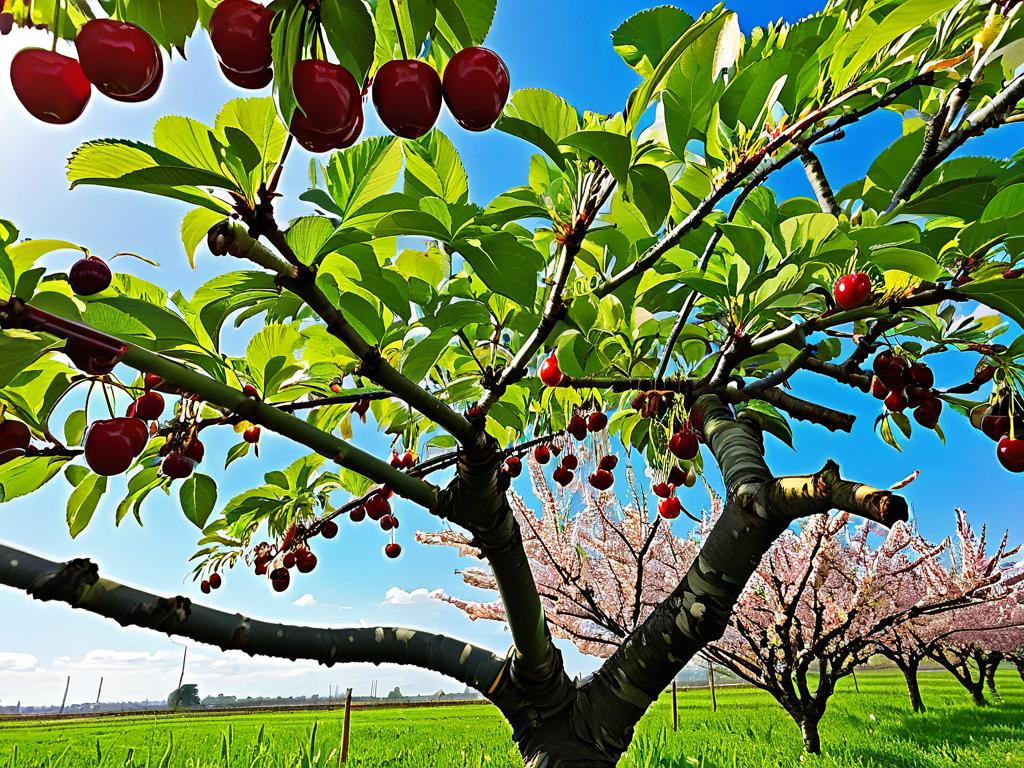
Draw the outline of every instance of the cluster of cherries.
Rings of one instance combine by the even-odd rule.
[[[119,102],[134,103],[146,101],[156,94],[162,80],[164,68],[162,56],[156,43],[146,31],[137,25],[112,19],[92,19],[85,23],[79,31],[75,40],[78,59],[41,48],[28,48],[16,53],[11,64],[11,80],[15,94],[27,111],[39,120],[53,124],[68,124],[79,118],[88,104],[93,87],[106,96]]]
[[[443,101],[459,124],[471,131],[484,131],[495,124],[507,101],[510,87],[508,68],[495,52],[474,46],[455,54],[445,69],[444,81],[429,63],[413,59],[394,60],[382,66],[373,80],[372,99],[381,119],[391,132],[406,139],[417,139],[431,130],[439,117]],[[364,127],[363,90],[349,70],[328,61],[313,59],[296,62],[291,75],[297,107],[289,127],[299,144],[311,152],[318,153],[347,148],[357,141]],[[271,29],[274,12],[253,0],[223,0],[211,16],[210,35],[222,71],[229,81],[242,88],[261,89],[273,80]]]
[[[223,585],[223,580],[220,574],[216,572],[214,572],[206,579],[201,582],[200,587],[203,594],[209,594],[213,590],[217,590]]]
[[[1008,405],[1003,404],[996,406],[992,406],[981,420],[981,430],[984,434],[997,443],[997,458],[1006,470],[1016,473],[1024,473],[1024,440],[1019,436],[1024,435],[1024,425],[1019,417],[1015,418],[1010,416]]]
[[[926,364],[919,362],[911,363],[905,358],[896,354],[889,349],[877,355],[873,364],[874,378],[872,384],[872,394],[876,398],[883,401],[889,412],[902,413],[911,407],[916,422],[929,429],[936,429],[943,407],[943,402],[933,388],[935,383],[934,373]]]
[[[608,425],[608,418],[605,413],[595,410],[585,418],[580,412],[574,413],[570,419],[566,430],[572,437],[581,442],[590,434],[596,435],[605,431]],[[602,491],[608,490],[614,483],[614,476],[613,472],[619,460],[615,455],[609,454],[601,457],[597,462],[596,469],[588,478],[588,483],[597,490]],[[575,473],[579,467],[579,457],[574,453],[568,453],[561,458],[552,475],[552,479],[562,487],[567,487],[575,478]],[[543,443],[534,447],[533,454],[535,461],[542,465],[548,464],[553,456],[558,456],[563,448],[556,443]],[[513,459],[509,458],[506,462],[506,468]],[[514,459],[519,468],[519,459]]]
[[[660,516],[668,520],[676,519],[683,510],[681,501],[676,494],[677,487],[693,487],[696,482],[696,473],[692,468],[686,469],[674,461],[665,479],[654,484],[652,490],[659,499],[658,510]],[[674,431],[668,442],[669,453],[680,461],[691,462],[696,459],[700,451],[698,435],[688,420]]]

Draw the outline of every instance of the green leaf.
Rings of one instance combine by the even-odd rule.
[[[334,227],[328,219],[322,216],[306,216],[291,222],[286,233],[286,240],[302,264],[310,265],[316,260],[325,244],[330,238],[334,231]]]
[[[406,160],[405,185],[405,194],[416,197],[437,197],[453,205],[467,202],[469,191],[466,170],[454,145],[448,137],[438,130],[434,130],[416,141],[406,141],[403,146]]]
[[[81,444],[84,436],[85,430],[87,426],[87,416],[84,410],[79,409],[72,412],[65,421],[64,430],[65,439],[67,444],[73,446]]]
[[[999,191],[985,208],[980,218],[980,222],[987,222],[998,219],[1010,218],[1024,214],[1024,184],[1016,184]]]
[[[453,52],[483,43],[486,38],[492,24],[496,8],[496,0],[435,0],[436,12],[434,42],[439,42]]]
[[[49,350],[63,347],[63,340],[56,340],[52,337],[40,335],[17,329],[0,331],[0,387],[5,387],[27,368]]]
[[[996,279],[972,282],[957,288],[962,292],[977,300],[981,303],[1002,313],[1024,328],[1024,278],[1009,279],[997,278]]]
[[[650,230],[655,233],[660,229],[669,212],[671,204],[671,190],[668,178],[664,170],[658,166],[642,163],[629,168],[626,196],[643,215]]]
[[[394,0],[379,0],[375,5],[375,19],[378,32],[375,54],[375,62],[378,67],[390,60],[400,58],[406,55],[411,58],[418,57],[428,34],[434,25],[436,11],[434,0]],[[398,13],[401,30],[396,30],[394,10]],[[399,43],[399,36],[405,47],[405,54]]]
[[[76,538],[89,525],[99,503],[107,488],[107,477],[91,473],[77,484],[69,499],[67,507],[67,523],[71,537]]]
[[[940,278],[945,272],[930,255],[921,252],[903,248],[888,248],[870,253],[869,262],[884,271],[897,270],[913,275],[927,281],[934,281]]]
[[[360,0],[321,0],[319,7],[323,28],[329,43],[338,59],[339,63],[352,73],[360,85],[364,84],[374,61],[376,35],[374,23],[365,3]]]
[[[304,42],[305,20],[306,10],[303,3],[294,3],[282,10],[277,14],[272,36],[272,49],[274,77],[273,82],[273,89],[280,113],[285,125],[290,125],[292,118],[297,107],[292,80],[294,63],[300,59]]]
[[[217,498],[217,484],[213,478],[200,472],[189,477],[182,485],[179,492],[179,496],[183,511],[187,519],[200,529],[204,528],[215,507]]]
[[[658,63],[662,61],[673,45],[693,22],[693,17],[680,9],[670,6],[662,6],[640,12],[623,22],[612,34],[612,40],[615,50],[629,66],[645,78],[651,76]]]
[[[537,291],[537,276],[543,264],[543,258],[533,245],[529,245],[506,231],[492,234],[460,239],[452,245],[463,256],[474,272],[491,291],[511,299],[524,307],[533,307]]]
[[[496,125],[497,129],[528,141],[541,149],[561,168],[565,168],[565,160],[557,145],[564,139],[579,130],[579,119],[576,111],[563,99],[549,91],[541,89],[523,89],[515,92]]]
[[[196,265],[196,252],[200,244],[204,243],[210,229],[216,224],[224,220],[224,214],[219,211],[215,211],[205,207],[200,207],[194,209],[183,218],[181,225],[181,238],[190,266],[194,269]]]
[[[160,0],[156,3],[152,0],[119,0],[120,18],[143,27],[159,45],[167,49],[182,47],[195,29],[199,20],[199,12],[196,0]]]
[[[0,465],[0,502],[6,502],[29,494],[37,490],[53,478],[68,461],[66,457],[21,457]]]
[[[753,418],[761,427],[765,431],[774,436],[791,448],[794,447],[792,429],[784,416],[770,404],[755,400],[747,403],[742,409],[745,414]]]
[[[248,193],[254,200],[261,185],[269,181],[281,157],[288,135],[286,128],[279,118],[273,98],[236,99],[225,104],[217,115],[214,128],[228,146],[228,151],[239,154],[244,150],[253,149],[257,158],[250,168]],[[240,137],[245,137],[244,148],[240,142]]]
[[[402,168],[402,146],[395,136],[382,137],[372,137],[352,147],[333,155],[323,171],[328,192],[337,207],[337,211],[343,223],[362,209],[394,188]]]
[[[564,138],[559,142],[559,146],[567,146],[581,151],[584,157],[591,156],[600,161],[609,171],[620,184],[624,184],[632,154],[632,144],[629,138],[622,135],[600,130],[587,130],[578,132]]]

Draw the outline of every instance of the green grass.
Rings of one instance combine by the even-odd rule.
[[[886,672],[861,675],[859,694],[848,679],[834,697],[822,725],[823,756],[811,759],[802,756],[798,729],[768,695],[748,689],[724,689],[719,692],[719,711],[712,714],[706,690],[680,693],[680,731],[672,733],[670,699],[664,696],[645,718],[622,768],[790,768],[813,765],[817,768],[936,768],[948,766],[1024,768],[1024,684],[1014,672],[1000,674],[1002,701],[986,709],[975,708],[965,691],[944,673],[922,673],[922,688],[929,713],[915,716],[909,710],[901,677]],[[339,711],[273,714],[141,716],[64,721],[0,723],[0,768],[313,768],[336,767],[341,718]],[[349,767],[356,768],[395,766],[406,768],[511,768],[521,765],[505,724],[491,706],[470,705],[440,708],[354,711]]]

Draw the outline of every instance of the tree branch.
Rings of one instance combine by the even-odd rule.
[[[804,145],[800,145],[800,157],[809,183],[821,208],[822,212],[836,216],[840,214],[840,208],[835,198],[833,190],[828,180],[819,158],[813,151]]]
[[[114,620],[123,626],[135,626],[212,645],[225,651],[240,650],[252,656],[315,660],[324,665],[361,662],[410,665],[444,674],[487,695],[503,669],[504,659],[484,649],[453,638],[412,629],[385,627],[329,629],[274,624],[201,606],[184,597],[164,598],[99,577],[97,565],[83,558],[61,564],[0,544],[0,583],[25,592],[41,601],[58,601]]]

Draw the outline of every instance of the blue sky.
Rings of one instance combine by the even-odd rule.
[[[148,139],[153,122],[164,114],[186,114],[210,122],[223,102],[242,95],[219,77],[207,40],[201,35],[188,44],[188,61],[174,60],[157,99],[140,106],[118,105],[95,94],[84,119],[65,129],[35,123],[14,100],[6,76],[0,86],[0,217],[15,220],[24,236],[63,238],[86,246],[99,255],[132,250],[162,263],[158,270],[132,260],[117,266],[186,294],[225,267],[202,253],[200,269],[189,271],[177,230],[185,206],[132,193],[87,188],[70,193],[63,174],[64,160],[81,141],[103,137]],[[454,571],[466,564],[444,549],[410,546],[413,529],[434,530],[434,522],[418,509],[402,508],[402,539],[408,554],[393,564],[382,557],[383,537],[369,526],[343,527],[343,535],[320,551],[322,567],[283,596],[273,595],[263,582],[245,573],[227,573],[225,588],[205,601],[225,609],[282,621],[340,626],[383,623],[439,628],[500,650],[510,643],[506,632],[495,623],[471,623],[457,610],[430,600],[425,590],[440,588],[471,597]],[[871,432],[877,404],[841,388],[811,380],[798,382],[812,398],[826,400],[861,416],[853,436],[834,436],[816,427],[797,427],[797,453],[775,443],[768,456],[779,474],[818,470],[828,456],[835,457],[850,476],[884,487],[921,468],[924,474],[907,492],[924,532],[938,539],[950,532],[954,505],[966,507],[976,519],[1022,539],[1024,530],[1013,500],[1021,498],[1021,480],[999,469],[993,444],[958,418],[945,418],[946,447],[931,434],[918,435],[902,455],[883,445]],[[0,633],[0,704],[59,702],[66,673],[73,676],[70,701],[92,700],[100,675],[105,675],[104,699],[163,698],[176,684],[181,647],[163,636],[131,629],[68,608],[30,602],[23,595],[0,589],[0,612],[9,628]],[[509,63],[515,88],[545,86],[580,108],[612,113],[620,109],[636,78],[611,49],[609,34],[625,17],[654,3],[581,0],[502,0],[489,42]],[[66,490],[59,482],[35,496],[0,506],[0,540],[59,559],[87,555],[98,561],[104,574],[162,593],[190,592],[186,561],[194,550],[196,531],[181,515],[174,498],[151,498],[144,511],[145,527],[112,525],[117,494],[109,493],[89,530],[73,542],[64,523]],[[311,665],[258,661],[200,646],[193,649],[187,679],[199,683],[202,694],[305,694],[350,685],[363,694],[375,678],[383,691],[399,684],[406,693],[456,687],[433,674],[399,668],[356,666],[326,671]],[[445,117],[441,127],[456,141],[469,172],[473,199],[483,203],[507,187],[525,183],[529,147],[501,133],[466,134]],[[850,130],[847,142],[822,147],[821,157],[836,187],[863,174],[867,164],[899,131],[899,121],[889,115]],[[221,500],[251,485],[254,476],[282,465],[297,454],[269,435],[262,458],[238,461],[221,480]],[[746,30],[780,15],[794,20],[816,9],[821,3],[790,0],[771,4],[747,0],[732,3]],[[286,216],[306,210],[294,198],[305,189],[306,158],[295,157],[285,174]],[[1006,130],[970,145],[971,152],[1007,155],[1020,148],[1021,130]],[[48,44],[40,32],[23,32],[2,39],[0,70],[7,72],[11,56],[20,46]],[[791,168],[773,182],[782,195],[808,194],[803,174]],[[222,439],[208,442],[207,471],[212,470],[230,443]],[[369,428],[357,428],[357,443],[382,452],[384,444]],[[964,381],[962,369],[938,366],[940,386]],[[574,672],[587,672],[592,662],[568,652],[567,661]],[[54,268],[67,268],[71,256],[58,254],[49,261]],[[368,133],[381,131],[368,109]],[[712,4],[683,2],[691,13]],[[688,502],[698,508],[702,500],[695,494]]]

